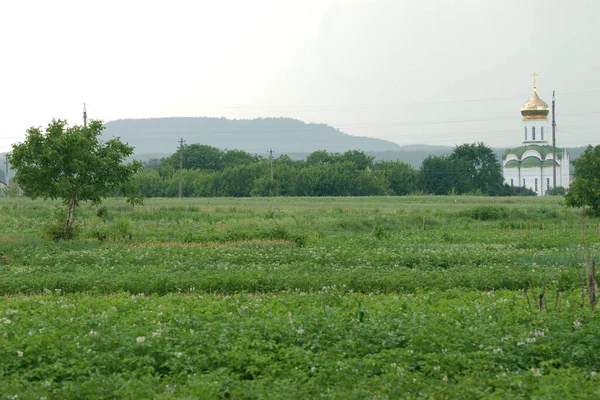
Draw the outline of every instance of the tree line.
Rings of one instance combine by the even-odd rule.
[[[362,151],[354,150],[343,153],[331,153],[323,150],[313,152],[304,160],[293,160],[285,154],[273,159],[258,156],[239,150],[222,150],[211,146],[199,144],[184,145],[182,149],[182,196],[187,197],[222,197],[277,196],[355,196],[433,194],[437,195],[460,194],[472,194],[496,196],[535,195],[533,191],[525,188],[513,187],[503,184],[501,165],[492,149],[481,143],[459,145],[447,156],[427,156],[419,169],[401,161],[376,161]],[[147,161],[143,169],[134,176],[133,183],[144,197],[177,197],[180,175],[180,152],[176,151],[169,157]]]

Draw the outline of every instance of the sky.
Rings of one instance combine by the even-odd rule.
[[[182,116],[213,116],[233,118],[286,117],[335,126],[348,134],[386,139],[399,144],[453,145],[482,141],[492,147],[514,147],[522,141],[520,106],[530,98],[535,70],[539,96],[549,104],[556,90],[557,143],[560,147],[600,144],[600,2],[596,0],[463,0],[251,0],[142,1],[130,0],[78,1],[62,0],[44,1],[22,0],[0,2],[0,152],[9,151],[12,143],[23,141],[28,127],[46,125],[54,118],[66,119],[71,124],[81,124],[83,102],[87,104],[89,118],[105,120]]]

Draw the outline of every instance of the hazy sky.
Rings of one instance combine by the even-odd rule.
[[[11,143],[23,140],[27,127],[45,125],[53,118],[65,118],[72,124],[81,122],[82,103],[88,103],[88,116],[106,121],[122,118],[182,116],[223,116],[231,118],[286,117],[330,124],[350,134],[383,138],[402,144],[428,143],[450,145],[479,141],[498,147],[512,147],[522,141],[520,107],[531,95],[533,70],[538,73],[538,95],[550,104],[553,88],[557,99],[558,145],[600,144],[600,0],[484,0],[480,1],[376,0],[281,0],[112,1],[23,0],[0,2],[0,151],[9,150]]]

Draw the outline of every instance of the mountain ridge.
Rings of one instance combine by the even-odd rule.
[[[264,153],[274,147],[279,153],[298,152],[310,152],[318,150],[326,150],[332,152],[341,152],[357,149],[364,149],[364,151],[379,151],[400,150],[400,145],[381,139],[349,135],[334,127],[324,124],[306,123],[297,119],[284,118],[231,119],[212,117],[170,117],[168,118],[124,119],[106,122],[103,137],[117,137],[135,147],[136,154],[155,153],[163,153],[167,142],[173,143],[173,151],[177,150],[177,142],[182,138],[188,143],[200,143],[224,149],[237,149],[252,153]]]

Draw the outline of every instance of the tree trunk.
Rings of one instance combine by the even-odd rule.
[[[77,196],[73,195],[69,201],[68,206],[68,214],[63,231],[63,235],[65,239],[68,239],[71,233],[73,225],[75,218],[75,211],[77,203]]]

